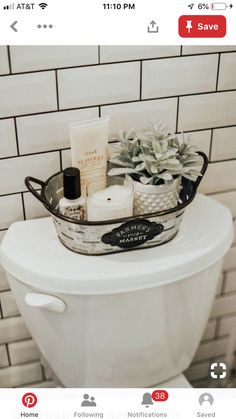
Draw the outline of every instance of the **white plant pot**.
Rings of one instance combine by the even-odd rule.
[[[132,180],[132,176],[126,175],[126,180],[134,186],[134,215],[138,215],[160,211],[163,211],[177,206],[181,184],[181,176],[177,177],[175,180],[165,184],[159,185],[145,185],[140,182]]]

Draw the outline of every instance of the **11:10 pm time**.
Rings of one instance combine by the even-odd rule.
[[[132,3],[104,3],[103,6],[104,9],[107,10],[135,10],[135,3],[131,4]]]

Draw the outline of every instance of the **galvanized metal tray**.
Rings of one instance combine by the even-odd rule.
[[[195,182],[182,178],[182,185],[180,193],[178,205],[174,208],[166,210],[120,219],[96,222],[78,221],[61,215],[57,209],[59,201],[63,196],[63,171],[52,176],[45,182],[30,176],[25,179],[26,188],[41,202],[51,215],[60,241],[65,246],[72,251],[78,253],[86,255],[102,255],[132,250],[142,249],[161,245],[169,241],[175,237],[179,230],[182,219],[186,208],[193,200],[195,196],[199,185],[206,171],[208,164],[208,157],[202,152],[197,152],[203,159],[201,171],[202,176],[199,176]],[[32,183],[39,186],[41,190],[37,188],[33,187]]]

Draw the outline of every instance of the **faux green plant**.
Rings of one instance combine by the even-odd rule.
[[[139,134],[133,129],[129,131],[120,131],[117,144],[114,148],[110,161],[114,166],[108,173],[110,176],[117,175],[127,174],[131,175],[133,179],[139,181],[143,184],[150,184],[155,185],[172,182],[177,176],[181,175],[191,180],[195,180],[201,174],[198,169],[201,164],[201,158],[197,153],[197,147],[191,143],[189,136],[182,134],[171,134],[161,122],[151,123]]]

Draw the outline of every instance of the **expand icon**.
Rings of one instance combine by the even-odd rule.
[[[221,362],[215,362],[210,365],[210,374],[211,378],[216,379],[225,379],[227,375],[227,367],[225,363]]]

